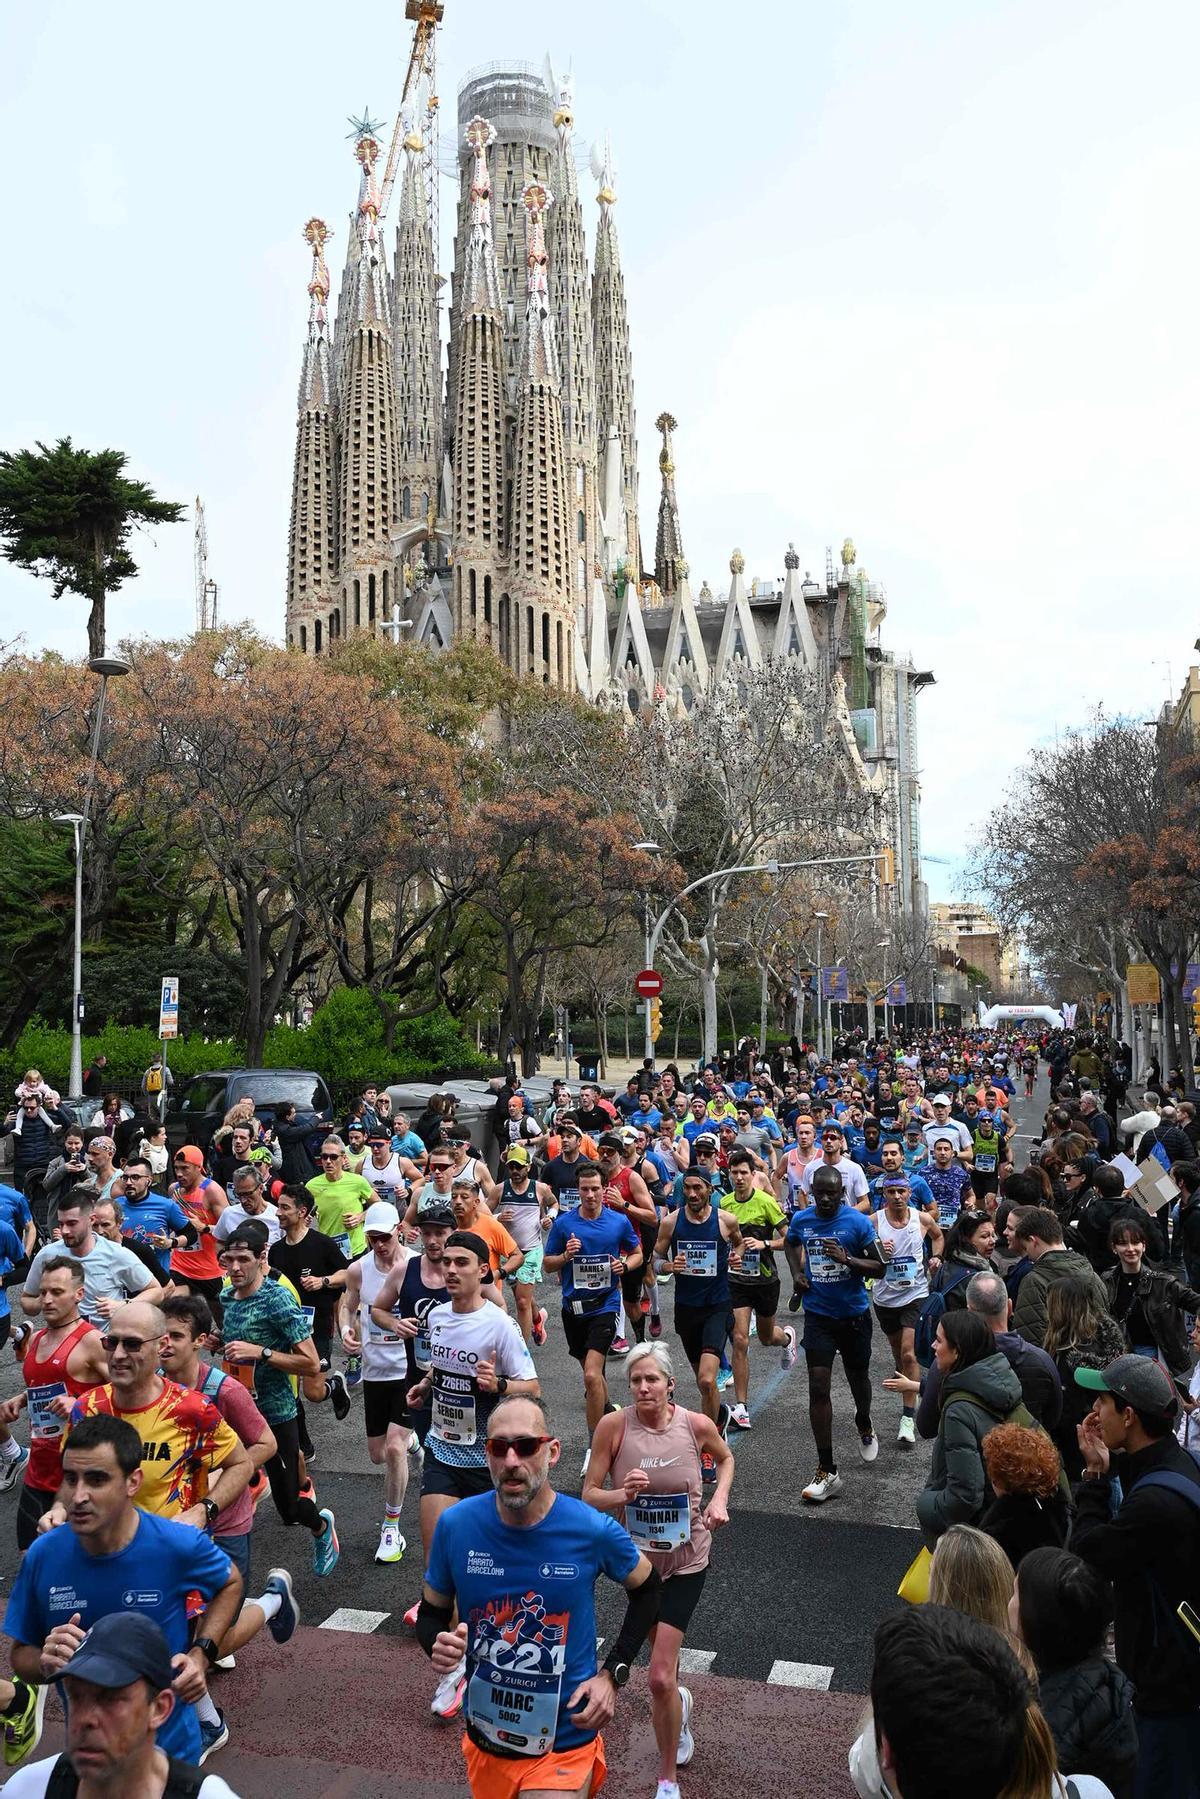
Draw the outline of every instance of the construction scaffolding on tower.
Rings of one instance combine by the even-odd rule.
[[[207,539],[205,514],[202,500],[197,496],[195,502],[194,551],[196,625],[197,632],[212,630],[216,625],[218,592],[217,583],[207,577]]]
[[[444,14],[443,0],[406,0],[405,17],[414,24],[413,42],[380,192],[380,220],[386,215],[406,136],[415,130],[422,139],[421,164],[425,182],[426,204],[435,265],[439,258],[440,235],[438,168],[437,158],[439,99],[436,80],[436,33]]]

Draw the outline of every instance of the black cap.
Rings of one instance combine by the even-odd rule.
[[[90,1629],[79,1647],[60,1671],[60,1675],[77,1677],[102,1688],[121,1689],[140,1679],[145,1679],[156,1693],[170,1689],[174,1678],[171,1650],[160,1626],[150,1617],[138,1612],[116,1612],[100,1618]]]

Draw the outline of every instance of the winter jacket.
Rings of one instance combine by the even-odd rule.
[[[1017,1375],[1024,1404],[1035,1420],[1052,1434],[1063,1411],[1063,1388],[1059,1372],[1053,1360],[1042,1350],[1010,1332],[996,1334],[995,1344]],[[935,1362],[925,1374],[916,1420],[917,1433],[927,1440],[936,1436],[941,1402],[941,1377]]]
[[[1116,1799],[1128,1799],[1132,1792],[1138,1747],[1131,1684],[1127,1677],[1107,1659],[1098,1655],[1073,1667],[1045,1672],[1039,1683],[1039,1703],[1053,1736],[1060,1768],[1071,1774],[1094,1774],[1105,1781]]]
[[[1191,1159],[1194,1153],[1191,1141],[1181,1127],[1171,1122],[1165,1122],[1146,1132],[1138,1142],[1133,1159],[1139,1164],[1151,1155],[1156,1144],[1160,1145],[1169,1162]]]
[[[1166,1489],[1143,1486],[1144,1476],[1157,1471],[1176,1473],[1200,1486],[1200,1472],[1194,1459],[1170,1435],[1134,1453],[1114,1457],[1110,1473],[1098,1479],[1082,1479],[1075,1488],[1076,1515],[1069,1547],[1113,1585],[1116,1662],[1134,1684],[1138,1712],[1153,1714],[1194,1713],[1197,1703],[1197,1644],[1174,1614],[1182,1599],[1200,1609],[1200,1512],[1182,1497]],[[1114,1475],[1119,1475],[1123,1500],[1113,1516]]]
[[[1151,1268],[1143,1263],[1135,1291],[1134,1303],[1140,1302],[1160,1357],[1169,1370],[1181,1395],[1188,1396],[1192,1364],[1183,1311],[1200,1312],[1200,1294],[1166,1271]],[[1108,1299],[1108,1310],[1112,1312],[1121,1271],[1115,1268],[1103,1277]]]
[[[1018,1292],[1011,1321],[1013,1330],[1027,1340],[1039,1346],[1043,1344],[1047,1325],[1046,1296],[1049,1288],[1054,1282],[1071,1276],[1079,1278],[1091,1290],[1095,1305],[1106,1312],[1108,1308],[1108,1297],[1104,1285],[1084,1256],[1075,1251],[1064,1248],[1055,1248],[1044,1252],[1025,1275]]]
[[[26,1175],[34,1169],[45,1169],[59,1152],[64,1130],[72,1122],[68,1115],[58,1108],[44,1106],[36,1116],[26,1117],[18,1113],[14,1122],[5,1127],[13,1136],[13,1170],[18,1188]]]
[[[1062,1390],[1062,1412],[1058,1426],[1051,1431],[1069,1481],[1079,1480],[1082,1473],[1082,1456],[1078,1446],[1077,1427],[1091,1407],[1094,1395],[1074,1382],[1074,1372],[1078,1368],[1100,1369],[1126,1351],[1123,1333],[1114,1319],[1105,1314],[1099,1318],[1096,1338],[1090,1343],[1072,1346],[1060,1352],[1056,1359]]]
[[[917,1516],[929,1547],[933,1545],[953,1522],[977,1523],[984,1507],[987,1490],[981,1447],[984,1437],[1021,1402],[1021,1384],[1002,1352],[998,1350],[964,1370],[951,1372],[942,1383],[939,1422],[927,1484],[916,1500]]]
[[[1158,1221],[1144,1210],[1135,1199],[1124,1195],[1105,1197],[1093,1191],[1079,1211],[1075,1227],[1083,1249],[1096,1272],[1103,1276],[1117,1266],[1117,1259],[1109,1245],[1109,1234],[1113,1223],[1119,1218],[1137,1219],[1147,1233],[1147,1254],[1152,1261],[1162,1261],[1166,1248],[1164,1232]]]
[[[297,1121],[290,1123],[276,1124],[274,1128],[275,1139],[281,1150],[280,1174],[285,1182],[296,1184],[304,1184],[315,1175],[316,1167],[308,1148],[308,1142],[317,1127]]]
[[[995,1540],[1004,1551],[1015,1570],[1028,1552],[1043,1546],[1061,1548],[1065,1546],[1069,1528],[1069,1508],[1064,1495],[1058,1491],[1045,1501],[1032,1494],[1007,1493],[994,1499],[980,1518],[979,1528]]]

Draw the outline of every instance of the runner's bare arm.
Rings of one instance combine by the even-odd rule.
[[[584,1502],[603,1512],[616,1512],[643,1487],[649,1484],[647,1475],[640,1469],[632,1471],[622,1487],[609,1489],[603,1484],[609,1476],[618,1440],[618,1430],[624,1428],[624,1420],[620,1412],[603,1416],[593,1435],[587,1476],[581,1496]],[[630,1481],[635,1483],[630,1492]]]

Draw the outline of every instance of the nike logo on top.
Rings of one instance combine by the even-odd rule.
[[[641,1469],[645,1470],[670,1467],[677,1464],[681,1458],[677,1457],[668,1458],[650,1457],[643,1457],[640,1462]]]

